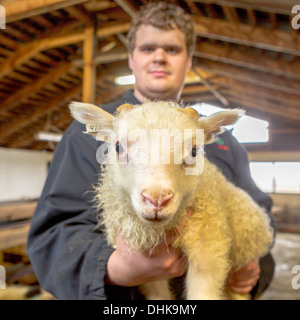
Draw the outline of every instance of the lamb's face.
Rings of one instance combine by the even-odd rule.
[[[148,102],[140,106],[133,107],[129,105],[124,105],[118,108],[116,117],[93,105],[78,103],[74,103],[70,106],[73,117],[87,126],[88,130],[96,139],[103,140],[104,136],[110,135],[110,149],[108,156],[107,170],[109,170],[115,187],[115,191],[126,203],[130,203],[139,218],[146,223],[159,226],[170,225],[182,214],[189,203],[200,181],[203,167],[203,149],[204,143],[208,143],[214,133],[220,132],[220,126],[231,124],[241,115],[241,110],[231,110],[218,113],[210,117],[197,119],[198,115],[196,111],[190,108],[182,109],[174,103],[164,102]]]
[[[147,103],[128,112],[121,112],[114,122],[114,131],[117,137],[116,145],[118,164],[114,166],[114,184],[118,187],[118,191],[125,197],[129,198],[134,209],[139,218],[148,223],[159,225],[169,224],[188,204],[199,182],[203,161],[203,153],[204,137],[197,121],[187,114],[183,114],[181,110],[167,103]]]

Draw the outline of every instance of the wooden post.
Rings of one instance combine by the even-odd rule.
[[[96,30],[94,24],[86,27],[84,34],[83,55],[84,62],[83,77],[83,93],[82,98],[83,102],[90,103],[95,103],[96,78],[96,66],[95,62],[96,52],[96,43],[97,45]]]

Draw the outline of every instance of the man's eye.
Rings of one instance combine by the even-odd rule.
[[[144,47],[142,50],[142,51],[147,53],[155,51],[154,50],[154,48],[150,47]]]
[[[179,51],[175,48],[169,48],[165,51],[167,51],[167,53],[173,54],[178,52]]]

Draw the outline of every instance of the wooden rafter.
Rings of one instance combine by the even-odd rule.
[[[32,117],[24,116],[19,117],[5,126],[4,126],[0,132],[0,137],[4,138],[23,128],[38,119],[50,112],[51,110],[56,108],[58,104],[59,104],[65,101],[69,101],[71,98],[82,90],[82,84],[80,83],[70,90],[54,99],[50,103],[40,107],[30,116]]]
[[[41,77],[34,84],[30,83],[22,88],[23,89],[18,90],[15,94],[11,95],[3,101],[1,102],[0,109],[0,115],[4,115],[7,111],[11,109],[17,104],[22,103],[29,95],[33,95],[45,86],[52,82],[72,69],[75,66],[70,62],[63,62],[54,69]]]
[[[295,123],[299,122],[300,116],[299,114],[289,114],[285,109],[285,105],[280,104],[275,102],[270,102],[263,99],[258,95],[254,96],[249,96],[247,93],[230,90],[222,90],[223,94],[226,94],[227,98],[232,102],[241,107],[245,107],[251,109],[265,112],[266,114],[270,114],[270,113],[279,119],[284,119]]]
[[[278,75],[282,75],[287,77],[296,79],[300,79],[300,60],[289,61],[270,58],[266,56],[258,55],[249,51],[245,52],[233,47],[228,47],[218,44],[213,44],[202,42],[196,46],[195,56],[211,60],[223,62],[224,63],[242,67],[247,68],[251,70],[262,71]]]
[[[3,77],[12,71],[12,69],[22,64],[27,60],[31,58],[39,52],[52,48],[69,45],[75,43],[84,41],[85,36],[83,32],[79,32],[69,35],[65,35],[66,30],[68,30],[76,25],[76,23],[72,22],[68,24],[63,28],[61,27],[56,30],[52,30],[53,36],[46,36],[42,39],[31,42],[24,46],[20,46],[18,50],[0,66],[0,78]],[[107,37],[116,34],[120,32],[125,32],[129,29],[129,24],[122,24],[99,28],[98,28],[96,32],[97,37]]]
[[[225,88],[234,88],[234,90],[247,93],[254,96],[259,92],[260,97],[261,97],[265,100],[270,100],[274,101],[275,100],[282,105],[285,105],[284,111],[291,113],[294,111],[298,111],[296,113],[300,115],[300,97],[296,95],[284,93],[273,89],[265,88],[261,88],[255,85],[243,82],[228,78],[222,77],[215,77],[210,81],[217,86]],[[275,105],[274,108],[278,108]]]
[[[228,20],[234,23],[238,23],[240,22],[235,8],[233,7],[226,6],[222,6],[222,8]]]
[[[83,94],[82,101],[88,103],[95,103],[96,76],[96,65],[94,60],[96,55],[96,44],[97,46],[96,37],[96,33],[95,26],[91,25],[85,29],[84,33],[85,37],[83,48],[84,61],[83,78]]]
[[[295,5],[300,3],[296,0],[283,0],[285,1],[279,0],[198,0],[186,0],[188,1],[206,3],[212,4],[216,4],[222,6],[230,6],[238,8],[248,9],[248,8],[265,12],[273,12],[283,14],[290,14],[291,8]]]
[[[34,111],[30,117],[26,116],[22,116],[2,127],[0,134],[1,138],[5,138],[19,130],[29,125],[40,118],[44,116],[48,113],[57,108],[57,106],[65,102],[70,101],[73,97],[82,92],[82,82],[81,82],[68,90],[51,101],[40,107],[35,111]],[[97,74],[96,82],[102,80],[105,75],[109,74],[113,74],[116,68],[112,67],[107,69],[101,73]],[[112,94],[111,92],[110,95],[115,94],[115,90]],[[120,90],[125,91],[121,87]]]
[[[132,18],[136,15],[137,11],[130,3],[129,1],[125,0],[114,0],[114,2],[118,5]]]
[[[130,25],[129,20],[136,15],[139,6],[151,0],[115,0],[2,0],[1,5],[5,4],[7,27],[0,35],[0,134],[1,146],[17,148],[47,149],[47,143],[34,141],[35,131],[44,129],[46,114],[53,113],[52,124],[63,131],[71,120],[66,104],[70,100],[84,100],[98,104],[118,99],[125,90],[134,86],[115,86],[114,77],[130,73],[127,62],[126,37]],[[300,122],[300,30],[291,30],[291,9],[295,4],[299,4],[299,0],[186,0],[175,2],[192,15],[198,35],[193,67],[201,73],[202,81],[195,79],[188,82],[182,91],[182,98],[187,104],[199,101],[213,101],[220,105],[218,95],[223,96],[230,105],[246,107],[251,113],[266,117],[281,124],[278,133],[290,132],[287,126],[296,127]],[[98,40],[97,55],[93,55],[91,49],[93,41],[86,41],[90,38],[85,32],[96,23],[94,43]]]
[[[220,76],[226,77],[237,81],[241,81],[258,86],[260,88],[266,88],[275,90],[286,93],[300,96],[300,81],[294,79],[286,78],[268,73],[250,70],[242,66],[238,66],[230,64],[226,64],[219,61],[215,61],[203,59],[199,62],[194,62],[194,65],[198,66],[202,70],[209,71],[214,74]]]
[[[215,19],[204,17],[194,17],[195,29],[197,36],[220,40],[243,45],[251,46],[263,49],[287,53],[300,56],[300,35],[290,33],[276,29],[277,30],[271,30],[264,28],[251,26],[244,24],[238,24],[219,19]]]
[[[86,2],[89,0],[14,0],[3,4],[6,10],[6,22],[8,23],[31,17],[37,15],[49,12],[70,6]]]
[[[49,38],[55,35],[56,38],[58,34],[63,34],[73,28],[78,24],[73,22],[69,22],[65,24],[57,26],[50,31],[50,33],[45,34],[42,38],[28,43],[24,45],[19,45],[18,48],[13,55],[8,58],[4,63],[0,65],[0,78],[8,74],[15,68],[22,64],[27,60],[31,58],[46,48],[47,48]]]

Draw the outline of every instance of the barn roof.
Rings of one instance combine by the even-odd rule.
[[[91,100],[98,104],[103,104],[118,99],[129,86],[117,86],[114,81],[115,77],[130,74],[127,62],[126,37],[132,16],[138,11],[140,6],[149,1],[143,0],[117,0],[113,1],[81,0],[7,0],[1,2],[6,14],[6,29],[0,29],[0,147],[50,150],[54,148],[52,144],[36,140],[35,136],[38,131],[64,132],[72,120],[67,107],[70,100]],[[298,4],[296,0],[215,0],[187,1],[168,1],[178,4],[189,13],[194,21],[197,35],[196,53],[193,62],[193,68],[188,77],[188,82],[183,91],[183,100],[188,103],[209,102],[232,107],[244,107],[248,114],[270,121],[273,147],[279,150],[292,149],[300,137],[300,31],[292,27],[292,20],[297,21],[292,11],[293,6]]]

